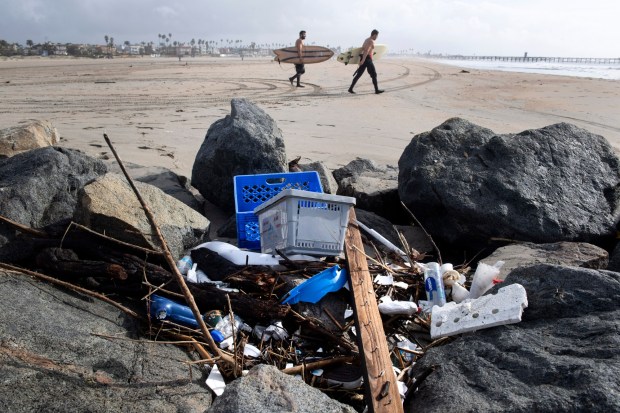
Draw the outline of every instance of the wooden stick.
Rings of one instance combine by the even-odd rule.
[[[232,368],[236,365],[233,358],[222,352],[211,336],[193,297],[176,265],[165,240],[158,226],[152,213],[141,196],[133,181],[127,172],[121,160],[106,133],[103,134],[104,138],[111,150],[129,184],[134,192],[153,228],[162,246],[164,257],[169,266],[174,277],[175,277],[188,305],[192,311],[195,318],[205,339],[213,353]],[[238,373],[234,371],[235,375]]]
[[[50,236],[46,232],[28,227],[10,219],[0,215],[0,221],[4,222],[9,225],[22,232],[30,234],[34,236],[44,238]]]
[[[143,247],[137,245],[125,242],[111,237],[100,233],[89,228],[79,224],[72,221],[68,227],[74,226],[81,230],[97,236],[104,239],[122,246],[157,256],[161,256],[163,252]]]
[[[286,374],[299,374],[305,369],[309,369],[313,370],[319,368],[325,367],[330,365],[342,363],[351,363],[356,360],[356,356],[347,356],[343,357],[339,357],[327,359],[309,363],[303,363],[298,366],[287,368],[280,371]]]
[[[33,276],[37,278],[69,289],[104,301],[110,304],[128,314],[136,318],[141,318],[138,314],[103,295],[63,281],[32,271],[19,267],[4,263],[0,263],[0,267],[9,270],[22,274]]]
[[[402,200],[401,204],[403,207],[409,214],[412,218],[423,231],[428,239],[430,241],[438,255],[438,261],[441,265],[442,262],[441,253],[430,234],[429,234],[412,212],[406,206]]]
[[[379,412],[402,413],[403,409],[385,335],[381,317],[379,312],[372,279],[368,267],[365,254],[361,253],[363,249],[360,232],[357,224],[355,211],[352,207],[349,214],[349,222],[345,239],[345,251],[350,277],[350,285],[353,298],[357,337],[364,368],[364,379],[367,395],[367,405],[370,412],[379,413]]]

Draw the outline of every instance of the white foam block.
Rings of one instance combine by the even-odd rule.
[[[483,296],[474,300],[467,300],[459,304],[450,302],[441,307],[433,305],[431,316],[431,339],[454,335],[491,327],[520,322],[523,310],[528,306],[526,291],[521,284],[512,284],[498,290],[497,294]]]

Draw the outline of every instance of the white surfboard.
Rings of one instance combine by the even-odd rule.
[[[338,61],[346,65],[350,63],[353,64],[358,64],[361,58],[362,53],[362,48],[360,47],[358,48],[353,48],[349,50],[338,55],[337,60]],[[383,56],[388,50],[387,45],[377,44],[374,49],[373,60],[377,60]]]

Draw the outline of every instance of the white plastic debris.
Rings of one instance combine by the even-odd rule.
[[[269,254],[265,254],[242,250],[237,247],[225,242],[217,241],[210,241],[196,246],[194,249],[206,248],[218,254],[227,260],[236,265],[278,265],[279,261],[277,258]]]
[[[374,279],[374,283],[380,285],[389,286],[393,284],[394,280],[392,275],[382,275],[378,274]]]
[[[455,283],[451,286],[452,290],[452,300],[458,304],[465,300],[465,299],[469,298],[470,294],[468,290],[460,284],[459,283]]]
[[[519,284],[511,284],[498,290],[497,294],[484,296],[474,300],[467,300],[459,304],[451,302],[441,307],[433,305],[431,317],[431,339],[458,334],[501,325],[521,322],[522,313],[528,304],[526,292],[523,286]]]
[[[206,381],[207,386],[218,396],[222,395],[225,389],[226,385],[224,379],[219,370],[216,364],[214,364]]]
[[[389,241],[384,237],[376,231],[368,227],[359,221],[355,222],[370,235],[386,247],[391,251],[401,256],[406,262],[410,262],[410,258],[406,253]]]
[[[493,281],[499,274],[504,261],[497,261],[493,266],[480,262],[477,267],[474,275],[470,289],[470,294],[469,298],[475,299],[481,296],[493,286]]]
[[[244,356],[255,358],[259,357],[261,353],[259,349],[251,344],[247,343],[246,343],[244,347]]]
[[[197,263],[194,263],[192,267],[192,268],[187,271],[187,280],[188,282],[197,283]]]
[[[222,349],[226,349],[233,346],[234,344],[234,339],[231,335],[231,337],[227,337],[227,338],[223,340],[219,343],[219,347]]]
[[[405,289],[409,288],[409,284],[402,282],[398,281],[393,283],[393,286],[396,287],[403,289]]]
[[[392,300],[389,296],[385,296],[380,298],[380,302],[378,305],[379,312],[386,315],[406,315],[410,316],[418,312],[418,307],[415,302],[407,301],[396,301]]]
[[[406,393],[408,389],[407,385],[403,382],[401,381],[397,381],[397,384],[399,392],[400,395],[403,400],[405,399]]]
[[[202,270],[198,269],[197,268],[196,273],[197,283],[203,283],[212,281],[208,278],[208,277]]]

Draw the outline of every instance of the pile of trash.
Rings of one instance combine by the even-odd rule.
[[[361,399],[364,392],[364,373],[360,364],[356,333],[355,307],[351,304],[346,262],[342,257],[280,256],[248,251],[220,241],[212,241],[197,246],[177,262],[177,267],[187,283],[198,288],[209,285],[217,288],[223,294],[248,294],[257,299],[274,300],[290,308],[282,319],[275,317],[267,322],[251,323],[229,309],[211,308],[204,312],[203,319],[209,327],[211,336],[220,349],[233,354],[242,372],[258,364],[271,364],[286,372],[297,374],[306,382],[342,399]],[[421,256],[414,250],[406,253],[363,224],[359,223],[369,236],[365,245],[377,254],[373,257],[368,256],[370,273],[388,347],[401,398],[415,385],[409,371],[428,348],[439,345],[449,337],[461,333],[520,321],[522,311],[527,305],[525,290],[516,284],[496,295],[481,296],[498,282],[501,261],[492,266],[480,262],[472,276],[470,267],[455,268],[450,263],[422,262],[412,259]],[[179,299],[164,297],[166,291],[159,289],[150,296],[151,333],[158,336],[169,333],[199,337],[198,325],[190,309]],[[216,364],[208,377],[207,384],[218,396],[224,392],[226,379]],[[251,272],[265,283],[248,292],[239,275],[240,271]],[[297,279],[296,287],[290,288],[291,279]]]
[[[415,391],[423,378],[411,376],[412,368],[429,348],[443,344],[456,334],[519,321],[528,301],[522,286],[513,284],[492,295],[484,295],[498,280],[501,262],[491,266],[480,262],[473,273],[469,266],[441,262],[439,250],[435,261],[411,248],[400,233],[401,248],[355,218],[355,199],[322,193],[317,172],[311,172],[316,185],[307,185],[310,174],[303,172],[253,177],[242,186],[251,202],[241,197],[236,201],[247,209],[237,211],[238,246],[215,240],[197,245],[176,261],[138,190],[134,189],[163,248],[157,250],[118,240],[72,222],[67,228],[49,227],[44,231],[34,230],[4,218],[4,222],[30,237],[21,239],[33,253],[25,262],[32,263],[29,274],[112,303],[133,317],[146,319],[150,338],[189,346],[201,356],[195,363],[212,366],[205,384],[218,396],[224,392],[227,383],[260,364],[269,364],[288,374],[298,375],[305,383],[318,388],[341,401],[361,408],[371,403],[389,404]],[[270,179],[288,183],[274,190]],[[28,271],[23,268],[3,264],[6,269]]]

